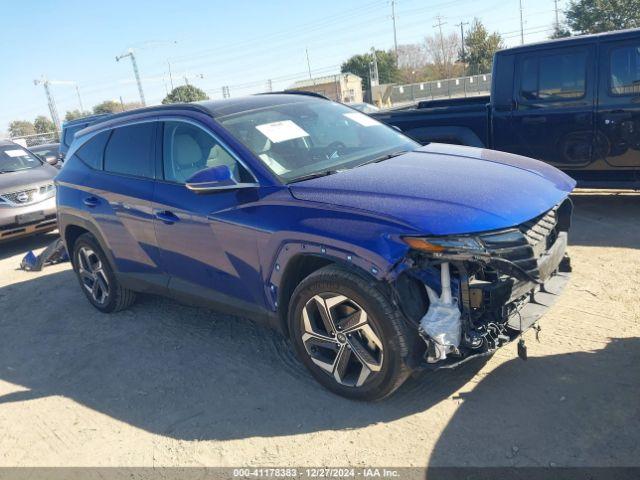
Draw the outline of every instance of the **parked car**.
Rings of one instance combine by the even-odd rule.
[[[0,242],[28,235],[47,232],[56,229],[56,214],[54,178],[59,171],[21,146],[11,141],[0,141]]]
[[[390,394],[416,369],[451,367],[479,355],[487,355],[531,327],[566,282],[569,265],[565,252],[571,212],[569,194],[576,182],[555,168],[538,161],[488,150],[433,144],[424,147],[388,126],[343,105],[305,94],[265,94],[244,98],[148,108],[115,115],[77,133],[57,181],[59,226],[83,292],[98,311],[113,312],[131,306],[137,292],[152,292],[246,316],[279,329],[290,338],[301,360],[320,383],[338,394],[359,399],[378,399]]]
[[[58,152],[60,161],[64,161],[67,152],[74,139],[75,133],[109,116],[111,114],[98,114],[67,121],[62,124],[61,139]]]
[[[494,59],[492,91],[490,97],[430,101],[420,102],[416,107],[372,114],[380,120],[394,126],[423,143],[431,141],[483,147],[519,154],[544,161],[559,168],[577,180],[580,187],[639,187],[640,183],[640,46],[640,29],[580,36],[511,48],[497,52]]]
[[[48,143],[29,147],[29,150],[45,161],[49,164],[59,169],[61,165],[59,154],[60,143]]]

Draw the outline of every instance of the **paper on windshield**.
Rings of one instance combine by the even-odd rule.
[[[272,142],[277,143],[304,137],[309,136],[307,132],[291,120],[285,120],[283,121],[273,122],[256,126],[256,128]]]
[[[343,115],[351,120],[356,122],[363,126],[367,127],[380,125],[380,123],[372,118],[366,115],[359,112],[350,112]]]
[[[5,154],[9,156],[10,157],[21,157],[29,155],[23,150],[19,149],[13,149],[11,150],[5,150]]]

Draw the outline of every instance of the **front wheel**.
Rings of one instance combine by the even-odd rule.
[[[72,263],[83,292],[94,307],[103,312],[108,313],[119,311],[129,307],[135,300],[135,293],[121,285],[114,273],[109,262],[97,241],[91,234],[87,233],[80,236],[73,245]]]
[[[406,362],[416,334],[409,329],[397,308],[393,306],[373,279],[368,279],[350,270],[337,266],[329,266],[318,270],[302,281],[293,293],[289,311],[289,330],[298,356],[316,379],[329,390],[345,397],[362,400],[379,400],[391,394],[404,382],[411,372]]]

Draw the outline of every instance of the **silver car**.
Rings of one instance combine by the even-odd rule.
[[[21,146],[10,141],[0,141],[0,242],[18,237],[51,231],[57,228],[55,196],[56,192],[53,180],[59,170],[45,162]]]

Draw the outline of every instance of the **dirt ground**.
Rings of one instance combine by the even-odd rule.
[[[150,296],[141,298],[131,310],[113,315],[98,314],[83,297],[68,263],[32,273],[16,270],[25,251],[44,247],[54,235],[0,245],[0,466],[539,466],[640,466],[640,195],[581,193],[574,196],[575,212],[570,249],[574,270],[572,280],[559,301],[542,320],[540,343],[531,332],[526,335],[529,361],[518,360],[515,345],[506,346],[488,361],[476,361],[454,370],[416,376],[385,402],[370,404],[347,401],[322,390],[298,363],[286,341],[277,334],[248,321]]]

